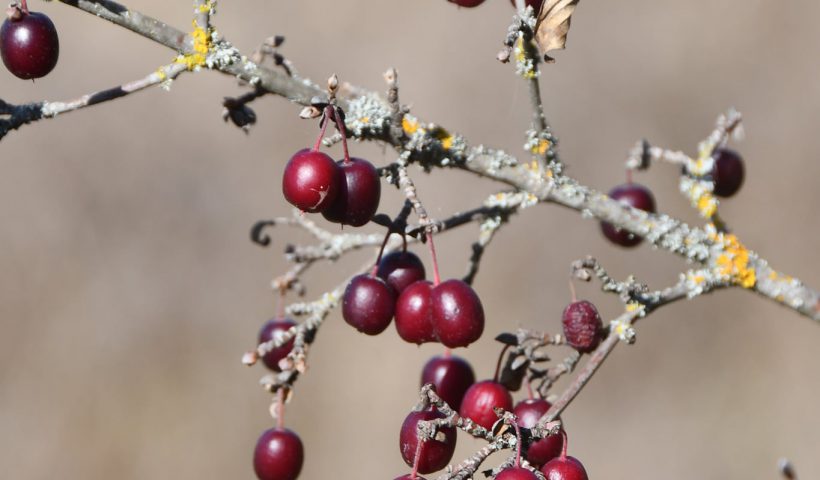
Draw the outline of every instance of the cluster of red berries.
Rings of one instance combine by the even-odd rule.
[[[56,28],[48,16],[42,13],[29,11],[25,0],[21,0],[20,4],[12,4],[7,11],[7,17],[0,28],[0,56],[7,69],[16,76],[22,79],[34,79],[43,77],[53,70],[57,63],[59,55],[59,42]]]
[[[714,162],[709,177],[714,185],[713,192],[716,196],[725,198],[733,196],[741,188],[744,178],[744,165],[741,156],[736,152],[730,149],[721,147],[714,150],[712,157]],[[609,197],[632,207],[651,213],[656,213],[656,206],[654,197],[649,189],[642,185],[629,181],[610,190]],[[625,247],[634,247],[642,242],[642,238],[627,231],[615,227],[609,223],[601,221],[601,228],[605,237],[613,243]]]
[[[264,431],[257,442],[253,458],[254,470],[259,480],[295,480],[300,473],[304,459],[304,451],[302,441],[296,433],[281,426]],[[294,321],[280,316],[265,323],[259,333],[258,343],[262,344],[277,338],[296,325]],[[293,339],[281,346],[270,351],[262,357],[263,363],[271,370],[275,372],[281,372],[280,361],[286,357],[293,348]],[[279,416],[283,416],[283,409],[280,405]]]
[[[348,152],[343,113],[339,108],[333,105],[326,105],[323,110],[321,121],[321,131],[313,149],[303,149],[294,154],[287,163],[282,178],[283,193],[287,201],[304,212],[316,213],[321,212],[326,220],[344,225],[361,226],[369,222],[378,209],[381,192],[381,184],[378,172],[369,161],[359,158],[351,158]],[[319,151],[327,125],[330,121],[334,122],[341,135],[344,149],[344,159],[336,162],[328,155]]]
[[[342,305],[342,313],[346,322],[361,332],[374,336],[385,330],[395,315],[397,333],[407,342],[418,344],[437,341],[449,348],[464,347],[479,339],[484,329],[484,312],[479,297],[469,285],[461,280],[453,279],[434,284],[426,280],[424,267],[420,259],[413,253],[405,251],[385,255],[371,273],[355,276],[345,289]]]
[[[476,383],[472,367],[462,358],[448,354],[431,358],[422,370],[421,384],[432,384],[440,398],[464,417],[489,430],[497,420],[494,407],[514,412],[519,427],[531,429],[552,405],[545,400],[534,398],[523,400],[513,407],[513,400],[510,391],[495,379]],[[445,418],[434,407],[424,411],[412,412],[406,417],[401,427],[399,438],[400,453],[406,464],[414,469],[411,474],[400,476],[395,480],[424,479],[417,474],[428,474],[442,469],[450,463],[456,445],[457,433],[454,427],[441,428],[435,438],[420,442],[417,426],[419,422]],[[547,478],[553,480],[587,480],[587,475],[581,463],[576,458],[566,456],[566,434],[562,429],[559,434],[535,441],[525,447],[524,456],[530,464],[540,469]],[[521,450],[516,465],[499,473],[495,478],[510,480],[537,479],[532,472],[520,466]]]
[[[458,5],[458,6],[470,8],[478,6],[484,2],[484,0],[447,0],[449,1]],[[543,0],[525,0],[526,6],[532,7],[536,13],[538,13],[542,4]],[[515,7],[515,0],[510,0],[510,3]]]

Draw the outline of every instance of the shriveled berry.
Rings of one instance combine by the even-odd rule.
[[[421,279],[404,289],[395,304],[396,329],[400,337],[407,342],[419,344],[436,341],[432,319],[432,295],[433,287],[431,283]]]
[[[554,459],[542,466],[541,471],[548,480],[588,480],[587,473],[579,460],[571,456],[561,457]]]
[[[563,438],[560,432],[558,434],[549,436],[531,443],[526,451],[526,457],[527,461],[534,465],[539,467],[552,459],[561,455],[563,444]],[[518,419],[518,425],[525,428],[533,428],[541,417],[549,410],[552,404],[542,399],[528,399],[520,402],[515,406],[513,412]]]
[[[53,70],[57,63],[59,55],[59,41],[56,28],[47,15],[37,12],[22,12],[18,15],[6,19],[0,28],[0,55],[6,68],[17,77],[23,79],[30,79],[41,78]]]
[[[435,437],[422,442],[418,465],[418,472],[423,474],[430,473],[440,470],[449,464],[455,450],[457,435],[454,427],[446,427],[439,430]],[[428,410],[419,412],[411,412],[403,422],[400,433],[399,446],[402,457],[408,466],[413,466],[418,445],[420,440],[417,425],[420,420],[428,421],[445,417],[441,413]]]
[[[297,324],[290,319],[272,319],[265,323],[259,333],[258,342],[261,344],[277,338]],[[263,356],[262,360],[267,367],[275,372],[280,372],[279,361],[287,356],[291,351],[295,341],[292,339],[280,347],[272,350]]]
[[[603,328],[602,320],[595,306],[591,302],[584,300],[573,302],[566,307],[562,316],[562,322],[564,334],[568,344],[577,350],[582,353],[588,353],[594,350],[598,346]]]
[[[377,272],[377,276],[383,279],[399,294],[407,287],[414,282],[425,279],[426,272],[423,264],[419,257],[412,252],[408,251],[398,251],[383,256],[379,264]]]
[[[455,411],[459,411],[466,392],[475,381],[475,376],[472,368],[468,362],[460,357],[451,355],[445,357],[435,356],[426,363],[423,369],[421,379],[421,385],[433,384],[439,397],[443,400]]]
[[[474,384],[468,389],[464,396],[459,413],[462,417],[469,418],[474,422],[486,429],[491,429],[493,424],[499,419],[495,413],[494,408],[500,408],[506,411],[512,410],[513,406],[513,400],[511,395],[507,389],[501,384],[491,380],[486,380]]]
[[[287,429],[272,428],[264,432],[259,438],[255,448],[253,462],[256,475],[259,480],[296,480],[302,468],[304,456],[302,443],[298,435]]]
[[[344,320],[359,331],[369,335],[377,335],[386,329],[392,319],[396,300],[394,291],[380,278],[367,275],[358,275],[352,279],[346,288],[343,296],[342,311]]]
[[[616,187],[609,192],[609,197],[630,206],[647,212],[654,213],[656,208],[654,197],[649,189],[642,185],[635,183],[628,183]],[[618,245],[626,247],[634,247],[641,243],[642,237],[633,234],[625,230],[620,229],[607,222],[601,222],[602,231],[606,238]]]
[[[479,339],[483,332],[485,319],[482,305],[478,296],[470,286],[461,280],[453,279],[441,283],[433,288],[431,297],[432,305],[432,317],[434,332],[439,341],[449,348],[464,347]]]
[[[350,158],[350,162],[339,161],[338,164],[342,173],[339,180],[338,192],[335,198],[326,209],[322,211],[322,215],[329,221],[358,227],[368,223],[377,210],[379,205],[381,188],[380,178],[374,166],[366,160],[358,158]]]
[[[341,169],[329,156],[321,152],[307,149],[303,149],[293,155],[286,165],[282,179],[283,193],[287,201],[301,210],[313,213],[323,211],[331,205],[337,196],[342,175]]]
[[[745,175],[744,163],[741,157],[736,151],[725,148],[716,148],[713,153],[714,166],[711,172],[711,176],[714,183],[714,194],[720,197],[731,197],[740,189],[743,183]]]
[[[501,471],[495,478],[497,480],[537,480],[538,478],[534,473],[529,470],[525,468],[519,467],[512,467]]]

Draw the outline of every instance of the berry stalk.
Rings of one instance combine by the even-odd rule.
[[[434,243],[432,230],[427,232],[428,244],[431,256],[433,266],[434,278],[434,286],[438,286],[440,283],[440,277],[438,265],[436,252]]]

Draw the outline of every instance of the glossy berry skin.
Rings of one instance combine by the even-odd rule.
[[[478,296],[470,286],[461,280],[452,279],[441,283],[434,287],[431,295],[433,328],[436,336],[441,343],[449,348],[464,347],[479,339],[484,330],[484,313],[482,305]]]
[[[443,435],[426,441],[422,444],[418,466],[418,472],[424,474],[435,472],[447,466],[452,458],[456,444],[456,431],[454,427],[447,427],[439,430],[439,434]],[[440,412],[429,411],[411,412],[404,421],[401,428],[399,446],[402,457],[409,467],[413,465],[419,440],[417,426],[418,422],[423,420],[427,421],[445,417]]]
[[[475,383],[475,376],[472,368],[467,361],[459,357],[451,355],[446,357],[436,356],[430,359],[424,366],[421,377],[421,385],[433,384],[439,397],[443,400],[455,411],[459,411],[466,391]]]
[[[30,79],[41,78],[53,70],[57,63],[59,55],[59,43],[57,31],[49,17],[42,13],[36,12],[23,13],[20,18],[15,20],[7,18],[0,28],[0,55],[6,68],[17,77],[23,79]]]
[[[293,155],[286,165],[282,179],[283,194],[288,202],[303,211],[314,213],[322,211],[329,207],[337,196],[342,176],[341,168],[328,156],[322,152],[304,149]]]
[[[547,480],[588,480],[588,476],[581,462],[575,458],[570,456],[559,457],[552,460],[547,463],[541,468],[541,472],[543,473]]]
[[[356,227],[362,226],[369,222],[378,209],[380,199],[381,187],[380,177],[373,165],[365,159],[351,158],[349,164],[343,161],[337,162],[342,173],[339,181],[338,192],[335,198],[328,208],[322,211],[322,215],[329,221],[349,225]]]
[[[287,429],[279,429],[273,428],[264,432],[260,437],[255,448],[253,462],[256,475],[259,480],[293,480],[297,478],[301,470],[304,458],[303,447],[301,440],[295,433]]]
[[[402,292],[395,304],[396,328],[400,337],[407,342],[419,344],[438,341],[433,330],[432,315],[432,295],[433,287],[431,282],[422,280],[413,283]]]
[[[259,333],[258,343],[264,343],[287,331],[297,324],[289,319],[272,319],[265,323]],[[280,347],[274,349],[267,353],[262,359],[267,368],[275,372],[280,372],[279,361],[287,356],[291,351],[295,341],[292,339]]]
[[[642,185],[635,183],[628,183],[616,187],[609,192],[609,197],[633,207],[647,212],[654,213],[656,208],[654,197],[649,189]],[[641,243],[642,238],[627,231],[619,229],[606,222],[601,222],[602,231],[606,238],[618,245],[625,247],[634,247]]]
[[[582,353],[588,353],[594,350],[600,342],[603,326],[601,318],[596,308],[591,302],[584,300],[573,302],[566,307],[562,315],[562,321],[563,331],[568,344],[577,350]]]
[[[486,380],[474,384],[468,389],[464,396],[459,413],[463,417],[469,418],[482,427],[489,430],[498,419],[493,408],[497,407],[507,411],[513,410],[513,400],[508,390],[501,384],[491,380]]]
[[[483,3],[485,1],[483,0],[448,0],[449,2],[457,4],[458,6],[471,8],[475,7]]]
[[[352,279],[346,288],[343,296],[342,311],[344,320],[359,331],[369,335],[377,335],[386,329],[393,317],[396,299],[394,291],[380,278],[367,275],[358,275]]]
[[[399,295],[407,287],[414,282],[425,279],[426,272],[423,264],[419,257],[413,253],[408,251],[402,252],[393,252],[387,255],[383,256],[378,266],[377,275],[388,283]]]
[[[543,0],[525,0],[525,5],[533,8],[534,11],[536,15],[539,13]],[[514,7],[515,5],[515,0],[510,0],[510,2]]]
[[[550,436],[531,443],[526,452],[526,459],[532,464],[539,467],[552,459],[561,455],[563,444],[563,438],[559,431],[559,434]],[[551,407],[550,403],[542,399],[529,399],[519,402],[515,407],[513,412],[518,418],[518,426],[526,428],[531,428],[535,426],[538,421]]]
[[[724,148],[717,148],[713,153],[714,166],[711,172],[711,176],[714,183],[714,188],[713,193],[720,197],[731,197],[740,189],[743,183],[745,175],[744,163],[741,157],[736,151]]]
[[[512,467],[501,471],[495,478],[495,480],[537,480],[538,478],[534,473],[524,468],[518,468]]]

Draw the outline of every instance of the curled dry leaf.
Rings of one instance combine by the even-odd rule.
[[[570,27],[571,17],[579,1],[580,0],[545,0],[543,3],[539,13],[535,31],[535,39],[538,46],[542,53],[548,61],[552,60],[545,54],[552,50],[561,49],[565,48],[567,34]]]

